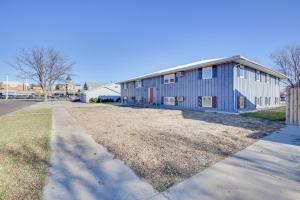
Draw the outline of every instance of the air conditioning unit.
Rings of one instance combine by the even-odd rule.
[[[182,96],[177,96],[176,98],[177,102],[183,102],[184,101],[184,97]]]
[[[184,76],[184,72],[182,70],[181,72],[177,72],[176,75],[178,77],[183,77]]]

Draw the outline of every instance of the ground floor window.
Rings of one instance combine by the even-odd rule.
[[[137,96],[136,99],[136,103],[143,103],[143,97],[139,96]]]
[[[271,102],[271,98],[269,97],[265,97],[265,104],[266,106],[270,106]]]
[[[175,105],[176,101],[175,102],[175,97],[164,97],[164,104],[167,105]]]
[[[239,96],[238,99],[238,103],[237,101],[238,108],[242,109],[245,108],[245,97],[243,96]]]
[[[200,107],[213,108],[217,108],[217,96],[198,96],[198,106]]]
[[[212,96],[202,96],[202,107],[212,107]]]
[[[255,97],[255,105],[258,106],[262,106],[262,97]]]

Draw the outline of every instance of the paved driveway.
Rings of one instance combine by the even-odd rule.
[[[27,106],[31,105],[35,103],[35,101],[27,100],[2,100],[1,98],[0,103],[0,116],[6,114],[23,108]]]

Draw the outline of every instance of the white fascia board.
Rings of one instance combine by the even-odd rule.
[[[120,85],[122,83],[145,79],[169,74],[174,73],[181,71],[186,71],[199,68],[207,67],[213,65],[221,64],[230,62],[234,62],[251,67],[252,68],[257,69],[263,72],[265,72],[280,78],[282,79],[286,79],[287,77],[283,74],[281,73],[264,66],[258,63],[248,59],[239,55],[234,56],[222,58],[221,58],[205,60],[200,61],[184,65],[182,65],[155,72],[141,76],[118,82]]]
[[[237,63],[248,66],[254,69],[256,69],[260,71],[265,72],[269,74],[273,75],[281,79],[285,79],[289,78],[285,75],[268,67],[267,67],[256,62],[248,59],[244,57],[240,56],[240,58],[236,60]]]

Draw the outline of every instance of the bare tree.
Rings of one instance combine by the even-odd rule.
[[[288,77],[287,81],[289,86],[293,87],[298,86],[300,85],[300,44],[294,44],[281,49],[271,54],[270,57],[276,65],[277,66],[279,71],[286,75]]]
[[[33,48],[29,50],[22,49],[20,53],[15,59],[15,63],[11,65],[19,72],[21,77],[25,79],[29,79],[38,84],[42,89],[45,97],[45,101],[47,101],[47,97],[53,85],[58,81],[63,80],[69,73],[70,75],[74,63],[69,62],[67,58],[65,57],[59,52],[51,48],[46,49],[42,48]]]

